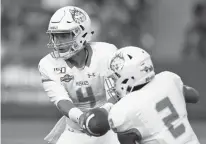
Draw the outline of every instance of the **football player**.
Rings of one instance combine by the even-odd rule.
[[[88,111],[94,108],[100,107],[107,111],[111,104],[108,94],[113,95],[111,81],[105,77],[108,60],[111,54],[115,52],[118,49],[112,44],[101,42],[89,42],[94,32],[91,28],[91,22],[90,18],[86,12],[78,7],[70,6],[62,7],[54,13],[50,20],[47,32],[49,35],[50,40],[47,47],[53,51],[40,60],[39,65],[39,70],[41,75],[43,86],[51,102],[53,102],[64,116],[58,122],[50,133],[45,139],[50,143],[63,144],[67,143],[80,144],[118,144],[119,142],[116,135],[113,131],[92,133],[86,129],[86,121],[88,118]],[[107,115],[102,119],[107,118]],[[90,120],[93,117],[89,117]]]
[[[152,61],[149,54],[143,49],[136,47],[129,46],[119,49],[113,56],[109,63],[109,69],[111,73],[110,77],[112,77],[115,83],[115,88],[118,94],[122,98],[114,105],[113,105],[110,111],[108,120],[112,129],[120,135],[130,136],[133,143],[150,144],[199,144],[198,139],[191,126],[187,117],[186,102],[191,103],[197,103],[199,94],[194,88],[184,85],[180,77],[176,74],[172,72],[166,71],[156,74],[155,73]],[[123,139],[119,139],[122,144],[125,143]]]

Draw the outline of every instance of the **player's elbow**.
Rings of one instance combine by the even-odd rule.
[[[184,85],[183,89],[186,102],[187,103],[197,103],[199,100],[199,92],[195,89],[191,87]]]

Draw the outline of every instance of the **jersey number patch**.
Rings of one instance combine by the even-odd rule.
[[[171,114],[167,116],[162,119],[164,123],[168,128],[170,132],[174,138],[177,138],[182,135],[185,131],[185,126],[182,124],[178,125],[175,129],[174,126],[175,125],[172,125],[173,122],[179,118],[179,116],[176,110],[168,97],[166,97],[156,104],[156,109],[159,113],[160,112],[167,108],[171,111]]]
[[[95,97],[93,91],[91,87],[86,87],[87,97],[84,96],[82,90],[82,88],[78,88],[76,92],[78,100],[78,101],[83,103],[84,102],[90,102],[90,106],[93,107],[95,104]]]

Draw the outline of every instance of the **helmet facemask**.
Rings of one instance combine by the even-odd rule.
[[[80,33],[80,29],[78,28],[77,28],[73,30],[68,32],[60,33],[49,33],[49,43],[47,44],[48,48],[52,48],[53,49],[52,56],[56,58],[60,58],[67,59],[71,57],[81,50],[83,46],[84,45],[80,42],[81,43],[77,43],[77,37]]]
[[[124,97],[124,96],[132,91],[133,86],[135,82],[135,78],[133,76],[125,78],[126,77],[121,77],[121,75],[116,72],[117,73],[114,73],[111,75],[110,76],[114,82],[114,84],[115,90],[118,95],[119,97],[120,95],[120,98]]]

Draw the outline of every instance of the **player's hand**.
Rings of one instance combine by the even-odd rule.
[[[87,113],[83,113],[80,117],[79,122],[79,126],[80,124],[81,130],[82,132],[87,134],[87,135],[91,136],[91,134],[87,131],[86,127],[85,123],[86,124],[87,117]]]
[[[94,136],[98,137],[103,135],[107,133],[107,132],[110,128],[108,121],[108,114],[105,109],[101,108],[96,108],[84,113],[80,116],[79,123],[80,127],[82,128],[82,132],[83,132],[90,136]]]

